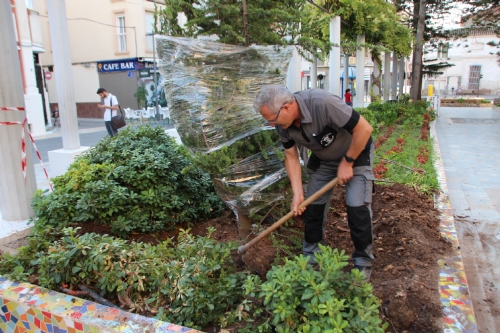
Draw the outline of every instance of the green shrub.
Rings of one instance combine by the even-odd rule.
[[[479,102],[482,104],[490,104],[492,103],[488,100],[483,99]]]
[[[80,283],[100,290],[100,294],[107,298],[118,298],[127,311],[148,312],[157,313],[158,318],[190,327],[201,327],[209,324],[217,325],[224,320],[225,314],[239,303],[244,295],[242,287],[247,274],[237,272],[231,256],[231,251],[235,250],[237,245],[233,243],[216,243],[209,238],[214,229],[209,230],[208,237],[196,237],[182,230],[179,234],[177,246],[173,247],[171,239],[155,246],[142,243],[129,242],[117,238],[90,233],[77,237],[77,229],[66,228],[62,230],[62,237],[43,250],[31,254],[28,259],[28,253],[6,258],[12,267],[0,266],[0,274],[18,281],[26,281],[29,274],[35,272],[38,276],[38,285],[56,290],[64,283],[77,290]]]
[[[456,101],[459,103],[463,103],[466,101],[462,98],[460,98]]]
[[[355,108],[356,111],[364,117],[373,128],[373,132],[372,135],[376,136],[378,132],[378,128],[379,128],[377,120],[372,110],[371,110],[367,108]]]
[[[322,252],[314,254],[319,268],[316,270],[308,264],[308,257],[299,256],[292,260],[287,260],[283,267],[274,267],[267,274],[267,282],[262,282],[258,276],[249,276],[244,286],[246,294],[251,298],[263,299],[263,305],[266,311],[261,314],[267,317],[266,321],[252,332],[271,332],[271,325],[276,327],[276,332],[309,332],[314,333],[333,332],[383,332],[388,323],[383,325],[379,315],[380,302],[373,294],[373,288],[370,284],[363,282],[363,275],[357,269],[346,273],[342,269],[347,266],[348,256],[335,250],[320,245]]]
[[[37,217],[36,226],[42,228],[50,226],[60,229],[74,222],[82,223],[93,222],[111,226],[111,230],[114,234],[124,236],[133,231],[153,232],[170,227],[177,223],[186,222],[190,223],[216,216],[223,210],[223,204],[215,192],[209,177],[196,168],[187,168],[194,163],[186,149],[180,146],[159,127],[153,129],[147,125],[134,129],[127,128],[115,137],[102,139],[96,146],[80,157],[71,165],[67,173],[53,179],[55,191],[47,195],[37,192],[32,203]]]

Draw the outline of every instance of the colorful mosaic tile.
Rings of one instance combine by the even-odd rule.
[[[431,122],[431,136],[433,139],[433,146],[436,156],[434,164],[440,185],[441,191],[440,195],[436,199],[436,206],[441,212],[441,233],[443,237],[450,241],[455,250],[455,256],[449,258],[445,258],[439,261],[440,269],[440,290],[441,300],[443,307],[443,315],[444,333],[477,333],[477,327],[462,261],[461,255],[459,250],[459,244],[455,227],[453,211],[451,205],[448,194],[448,190],[444,168],[441,157],[438,140],[435,128],[435,122]]]
[[[72,296],[67,295],[35,286],[27,283],[17,283],[0,276],[0,333],[89,333],[112,332],[134,333],[147,331],[151,333],[155,332],[170,333],[176,332],[189,333],[196,333],[200,331],[145,317],[108,307]]]

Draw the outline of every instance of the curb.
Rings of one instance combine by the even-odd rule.
[[[200,331],[166,322],[161,321],[109,307],[73,296],[64,294],[26,283],[17,283],[0,276],[0,332],[48,332],[71,333],[113,333],[117,332],[132,333],[172,333],[176,332],[191,333],[202,333]]]
[[[435,125],[437,121],[432,121],[430,125],[430,134],[433,141],[433,146],[435,157],[434,164],[441,190],[435,201],[436,206],[441,212],[441,223],[440,228],[442,236],[451,242],[455,250],[455,255],[438,261],[441,268],[439,285],[441,300],[443,311],[443,333],[477,333],[477,326],[461,255],[459,243],[456,231],[452,208],[448,194],[448,188]]]

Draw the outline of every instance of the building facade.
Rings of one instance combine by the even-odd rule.
[[[84,1],[66,1],[66,9],[74,83],[78,118],[102,118],[102,110],[95,107],[101,101],[96,92],[100,86],[117,96],[121,107],[135,109],[139,108],[138,102],[135,96],[139,87],[146,87],[148,104],[154,103],[154,77],[159,80],[159,76],[155,75],[153,35],[155,5],[161,7],[161,1],[137,0],[132,2],[124,0],[88,0]],[[57,93],[55,81],[58,66],[54,66],[51,49],[52,41],[50,37],[50,27],[46,4],[46,0],[32,0],[41,17],[41,33],[44,43],[44,48],[48,51],[41,56],[44,73],[50,72],[50,80],[46,80],[49,98],[51,105],[57,104]],[[159,104],[165,103],[161,99],[161,94],[158,94]]]
[[[486,28],[484,29],[474,29],[468,32],[466,37],[457,37],[465,34],[465,31],[461,29],[454,30],[453,35],[458,36],[453,40],[443,40],[440,46],[433,52],[426,54],[425,58],[430,59],[438,59],[437,61],[448,62],[455,65],[444,70],[443,74],[436,77],[428,77],[424,79],[423,86],[423,94],[425,95],[430,84],[434,85],[434,90],[443,96],[447,96],[460,94],[467,95],[500,95],[500,82],[498,78],[500,75],[500,65],[498,56],[496,54],[497,50],[496,46],[488,45],[488,43],[498,39],[493,28]]]
[[[20,62],[24,92],[24,98],[29,127],[32,134],[36,136],[46,134],[46,125],[51,122],[48,100],[42,67],[41,56],[46,52],[41,31],[41,25],[39,12],[35,9],[31,0],[9,0],[11,5],[14,22],[14,28],[16,32],[17,50]]]

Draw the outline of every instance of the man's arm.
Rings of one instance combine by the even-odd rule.
[[[352,131],[352,140],[349,148],[346,155],[356,160],[361,153],[365,147],[368,141],[373,130],[372,126],[360,115],[360,119]],[[339,166],[337,175],[339,179],[339,183],[343,184],[349,181],[353,176],[353,163],[348,162],[343,158]]]
[[[296,144],[294,146],[288,149],[285,149],[285,167],[292,186],[293,194],[294,194],[291,206],[291,210],[293,211],[295,216],[302,214],[305,208],[298,210],[298,206],[304,201],[304,196],[302,184],[302,172],[298,153]]]

